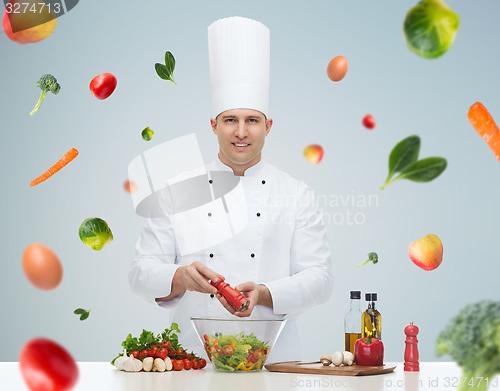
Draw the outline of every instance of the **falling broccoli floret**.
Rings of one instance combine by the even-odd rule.
[[[470,390],[483,391],[488,389],[488,378],[491,379],[500,373],[500,302],[485,300],[477,303],[468,305],[460,311],[456,317],[451,320],[446,328],[439,334],[436,345],[436,352],[438,356],[449,354],[462,369],[462,375],[465,380],[457,390]],[[484,381],[480,382],[481,377]]]
[[[373,252],[370,252],[368,255],[368,259],[364,262],[357,265],[358,266],[362,266],[368,263],[369,262],[373,262],[373,264],[379,263],[378,262],[378,257],[377,253]]]
[[[49,91],[53,93],[53,94],[57,94],[60,90],[61,86],[57,83],[57,79],[52,75],[48,74],[44,74],[37,83],[37,87],[41,88],[42,91],[39,99],[35,107],[30,113],[31,116],[38,111],[46,96]]]

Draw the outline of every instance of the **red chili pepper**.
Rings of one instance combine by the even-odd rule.
[[[356,364],[362,366],[382,366],[383,364],[384,347],[382,341],[376,338],[368,337],[364,337],[366,338],[359,339],[355,342],[354,353]]]
[[[108,98],[114,91],[116,87],[117,83],[117,78],[113,74],[109,73],[103,73],[93,78],[91,82],[89,87],[92,94],[98,99],[102,100]]]

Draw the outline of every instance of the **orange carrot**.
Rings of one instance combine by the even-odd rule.
[[[481,137],[485,140],[499,161],[500,161],[500,130],[491,115],[482,103],[476,101],[470,108],[468,114],[468,118],[473,127]]]
[[[35,186],[44,181],[56,173],[64,167],[75,158],[80,153],[74,148],[70,149],[61,159],[50,168],[37,178],[30,182],[30,186]]]

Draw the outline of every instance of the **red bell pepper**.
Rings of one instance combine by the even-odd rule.
[[[359,339],[355,342],[354,353],[356,364],[362,366],[382,366],[383,364],[384,347],[382,341],[376,338],[368,337]]]

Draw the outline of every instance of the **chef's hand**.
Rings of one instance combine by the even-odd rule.
[[[209,280],[216,281],[218,277],[218,274],[201,262],[195,261],[192,264],[179,267],[174,274],[171,286],[171,292],[167,297],[155,298],[156,302],[161,302],[170,300],[183,293],[187,290],[192,291],[215,294],[217,293],[217,289],[208,282]]]
[[[201,292],[202,293],[209,293],[216,294],[218,290],[208,282],[209,280],[213,281],[217,281],[217,279],[220,274],[218,274],[201,262],[195,261],[191,264],[186,266],[182,266],[178,268],[179,276],[179,282],[182,286],[184,290]]]
[[[247,297],[250,303],[247,309],[243,311],[237,311],[226,301],[224,297],[217,293],[217,297],[223,306],[232,314],[239,317],[246,317],[250,316],[253,310],[256,305],[262,305],[267,306],[272,308],[272,298],[270,293],[268,289],[265,285],[259,285],[254,282],[249,281],[249,282],[242,283],[236,286],[235,289],[241,292],[245,296]]]

